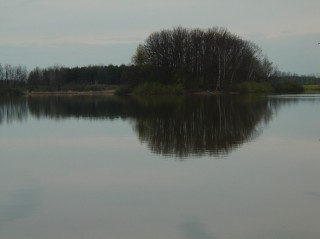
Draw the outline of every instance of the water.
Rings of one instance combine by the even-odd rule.
[[[98,97],[44,97],[0,99],[0,237],[4,239],[50,239],[63,238],[72,239],[101,238],[124,239],[225,239],[320,238],[320,156],[320,95],[284,95],[267,97],[239,96],[199,97],[168,97],[161,99]]]

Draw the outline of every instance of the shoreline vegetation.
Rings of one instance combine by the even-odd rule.
[[[207,29],[189,29],[181,27],[151,33],[146,39],[143,44],[139,44],[132,58],[132,64],[116,66],[114,65],[102,66],[69,67],[57,66],[42,69],[37,67],[29,72],[22,66],[0,65],[0,96],[19,95],[37,96],[42,95],[125,95],[129,94],[140,95],[171,95],[194,94],[224,94],[247,93],[293,93],[320,90],[320,77],[312,76],[299,76],[279,71],[255,43],[245,40],[223,28],[216,27]]]
[[[38,89],[12,88],[0,88],[0,95],[3,96],[76,96],[96,96],[133,95],[144,95],[148,96],[152,95],[156,96],[163,95],[208,95],[243,94],[248,94],[263,93],[267,94],[288,93],[292,93],[313,92],[320,91],[320,85],[302,85],[290,82],[286,83],[280,83],[274,84],[262,82],[258,83],[254,82],[244,82],[227,91],[221,91],[201,89],[186,90],[180,85],[165,85],[158,83],[146,83],[133,87],[129,85],[118,85],[110,87],[95,87],[91,89],[87,87],[74,89],[54,90]]]
[[[305,92],[309,92],[320,91],[320,84],[316,85],[303,85]]]

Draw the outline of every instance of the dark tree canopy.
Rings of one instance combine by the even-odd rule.
[[[145,40],[144,44],[139,45],[133,58],[133,63],[138,66],[143,67],[143,70],[149,72],[143,81],[157,81],[168,84],[173,83],[182,83],[185,87],[190,88],[196,87],[219,90],[231,88],[234,83],[245,81],[257,81],[266,80],[272,71],[272,65],[262,53],[259,47],[251,42],[243,40],[238,36],[230,33],[226,28],[211,28],[206,30],[194,29],[187,29],[182,27],[178,27],[171,30],[164,30],[153,33]]]
[[[75,67],[72,68],[56,66],[43,69],[37,68],[33,69],[29,74],[28,81],[28,86],[33,87],[39,87],[43,86],[49,88],[61,89],[65,86],[76,85],[108,85],[123,84],[127,83],[127,75],[129,75],[128,71],[131,70],[129,66],[122,65],[118,66],[112,65],[105,66],[101,65],[102,66],[97,66]]]

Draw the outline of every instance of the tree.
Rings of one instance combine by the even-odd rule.
[[[5,80],[8,82],[12,80],[13,80],[14,76],[14,71],[12,66],[8,64],[6,64],[5,67]]]
[[[153,75],[148,75],[149,79],[145,78],[144,81],[152,80],[161,82],[167,84],[178,83],[182,83],[187,87],[200,87],[210,89],[221,90],[231,88],[234,83],[240,82],[245,80],[256,81],[266,79],[270,74],[273,65],[264,57],[260,48],[255,44],[251,42],[243,40],[238,36],[230,33],[227,29],[218,27],[205,30],[197,29],[187,29],[182,27],[178,27],[171,30],[164,30],[150,34],[147,38],[144,43],[139,45],[133,58],[133,63],[143,69],[152,69]]]
[[[4,68],[0,63],[0,81],[3,81],[5,78],[5,72]]]
[[[27,82],[27,78],[28,72],[25,66],[22,66],[20,65],[15,68],[15,79],[17,82],[25,84]]]
[[[30,72],[27,80],[28,85],[32,87],[38,87],[41,83],[43,80],[44,75],[42,70],[40,68],[36,67],[35,69]]]
[[[142,44],[139,44],[136,50],[136,52],[132,58],[133,65],[134,64],[138,66],[140,66],[146,64],[147,60],[146,58],[147,56],[144,48]]]

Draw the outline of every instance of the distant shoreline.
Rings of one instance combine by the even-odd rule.
[[[115,95],[115,90],[113,89],[109,89],[111,90],[104,90],[98,91],[100,90],[92,91],[70,91],[72,90],[66,91],[35,91],[25,92],[23,93],[27,96],[91,96],[100,95],[111,96]]]
[[[233,89],[229,91],[203,90],[205,89],[190,90],[186,90],[179,85],[164,85],[157,83],[144,83],[134,87],[126,85],[120,86],[98,86],[92,87],[88,86],[74,87],[70,89],[48,89],[44,88],[40,89],[30,89],[19,87],[14,88],[10,87],[6,88],[0,86],[0,97],[7,96],[17,96],[21,95],[30,96],[104,96],[127,95],[145,95],[149,96],[152,95],[156,96],[167,95],[230,95],[238,94],[259,93],[265,94],[268,93],[292,93],[315,92],[320,90],[320,85],[301,85],[294,83],[283,83],[273,84],[262,82],[243,82]]]
[[[27,96],[115,96],[116,94],[116,90],[105,90],[101,91],[39,91],[25,92],[24,95]],[[195,91],[191,92],[187,92],[186,95],[222,95],[229,94],[227,95],[235,94],[239,94],[239,92],[216,91],[215,91]]]

